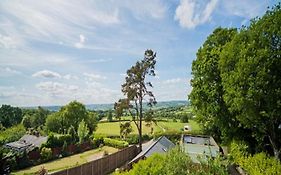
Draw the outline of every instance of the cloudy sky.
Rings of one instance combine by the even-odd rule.
[[[72,100],[77,100],[86,104],[99,103],[112,103],[122,97],[120,89],[126,70],[138,60],[143,58],[143,54],[146,49],[152,49],[157,52],[157,76],[152,80],[157,101],[174,100],[186,100],[191,88],[189,82],[191,78],[191,63],[195,58],[197,49],[201,46],[208,35],[217,27],[239,27],[243,25],[248,25],[251,18],[263,15],[268,6],[272,6],[275,1],[263,0],[121,0],[49,0],[45,1],[31,0],[0,0],[0,104],[9,104],[18,106],[61,105],[65,104]]]

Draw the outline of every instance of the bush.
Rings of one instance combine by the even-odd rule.
[[[0,145],[5,145],[3,144],[7,143],[19,140],[25,133],[26,131],[23,125],[22,124],[18,124],[20,125],[17,125],[0,132]]]
[[[44,163],[45,162],[49,160],[52,159],[52,152],[51,148],[42,148],[41,152],[40,153],[41,159]]]
[[[176,144],[180,141],[181,137],[181,135],[185,132],[178,131],[174,131],[175,130],[171,131],[161,132],[156,132],[153,136],[154,138],[158,138],[162,136],[165,136],[174,143]]]
[[[137,144],[139,141],[139,136],[137,135],[130,135],[126,138],[125,142],[126,141],[130,144]],[[152,139],[152,137],[146,134],[142,135],[142,141],[147,141],[151,139]]]
[[[72,143],[73,141],[72,136],[68,134],[60,135],[55,135],[52,133],[50,134],[49,135],[46,143],[42,145],[42,147],[53,148],[58,147],[62,147],[64,144],[65,141],[68,145]]]
[[[281,165],[280,161],[272,157],[267,156],[266,154],[262,152],[257,154],[251,155],[246,152],[248,148],[246,144],[242,142],[232,142],[231,145],[231,160],[235,163],[237,164],[249,174],[252,175],[258,175],[262,174],[275,175],[280,174],[281,170]]]
[[[124,141],[120,141],[115,139],[105,138],[104,139],[104,144],[108,146],[110,146],[121,149],[122,148],[128,147],[129,143],[128,145],[128,142]]]
[[[164,174],[171,175],[183,174],[202,175],[210,175],[212,174],[227,175],[227,166],[218,158],[214,160],[210,159],[199,164],[194,164],[189,156],[185,153],[181,151],[179,147],[176,147],[168,152],[167,154],[154,154],[144,160],[140,160],[137,164],[134,164],[132,169],[128,172],[116,173],[114,174],[131,175],[139,175],[148,174],[161,174],[166,175]]]

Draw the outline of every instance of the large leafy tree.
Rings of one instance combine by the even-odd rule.
[[[281,133],[280,129],[281,119],[281,38],[281,9],[279,4],[272,9],[267,11],[265,15],[262,18],[253,20],[248,28],[243,28],[239,34],[235,36],[233,40],[226,46],[222,54],[220,63],[223,86],[225,91],[224,98],[226,103],[229,107],[230,111],[235,114],[237,120],[247,128],[254,131],[254,136],[262,143],[269,142],[276,158],[280,158],[281,146]]]
[[[76,101],[73,101],[71,102],[65,106],[61,108],[60,113],[62,117],[63,118],[65,119],[65,123],[68,129],[71,125],[77,130],[79,124],[82,120],[86,121],[88,118],[88,113],[85,106],[81,103]]]
[[[149,90],[149,87],[152,88],[152,83],[147,81],[147,76],[155,76],[156,53],[151,50],[145,50],[144,57],[141,61],[137,61],[136,64],[127,70],[127,74],[125,79],[125,83],[122,86],[122,91],[126,98],[122,99],[115,103],[114,107],[117,116],[121,116],[124,110],[127,110],[133,118],[133,121],[137,127],[139,135],[139,145],[140,151],[142,148],[142,132],[143,110],[143,103],[146,101],[149,106],[156,104],[156,100],[151,90]]]
[[[9,105],[2,105],[0,109],[0,122],[5,128],[10,127],[19,123],[20,123],[23,117],[22,110],[18,107],[13,107]]]
[[[189,96],[192,105],[195,113],[199,121],[207,133],[216,136],[217,139],[221,139],[221,137],[229,137],[233,135],[229,133],[231,128],[235,125],[235,121],[231,120],[230,114],[224,101],[223,96],[224,92],[218,64],[220,57],[221,52],[226,43],[232,40],[233,36],[237,34],[237,29],[231,29],[217,28],[207,39],[204,43],[202,47],[198,50],[196,59],[192,62],[192,73],[193,77],[191,81],[191,84],[193,88]]]

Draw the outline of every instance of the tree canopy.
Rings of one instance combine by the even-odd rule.
[[[218,28],[209,36],[204,44],[198,51],[196,60],[193,62],[192,69],[193,78],[191,82],[193,89],[189,97],[199,120],[208,130],[216,129],[212,133],[222,139],[227,139],[235,137],[241,138],[248,141],[249,138],[254,138],[256,142],[261,144],[259,149],[264,149],[269,143],[276,158],[280,157],[281,147],[281,132],[280,128],[281,120],[281,57],[281,32],[280,28],[281,24],[281,9],[279,4],[268,10],[263,17],[254,19],[248,27],[242,27],[238,32],[234,29],[226,29]],[[228,135],[228,138],[223,137]]]

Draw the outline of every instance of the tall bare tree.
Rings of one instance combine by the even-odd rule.
[[[156,104],[156,100],[154,95],[150,89],[153,88],[152,83],[146,80],[148,76],[155,76],[156,53],[151,50],[146,50],[144,56],[144,57],[141,61],[137,61],[136,64],[127,70],[127,74],[125,79],[125,83],[122,86],[122,91],[126,98],[120,100],[114,104],[114,108],[117,116],[121,116],[124,111],[128,111],[132,118],[138,130],[139,136],[139,147],[142,151],[142,132],[143,110],[143,103],[146,102],[151,107]]]

